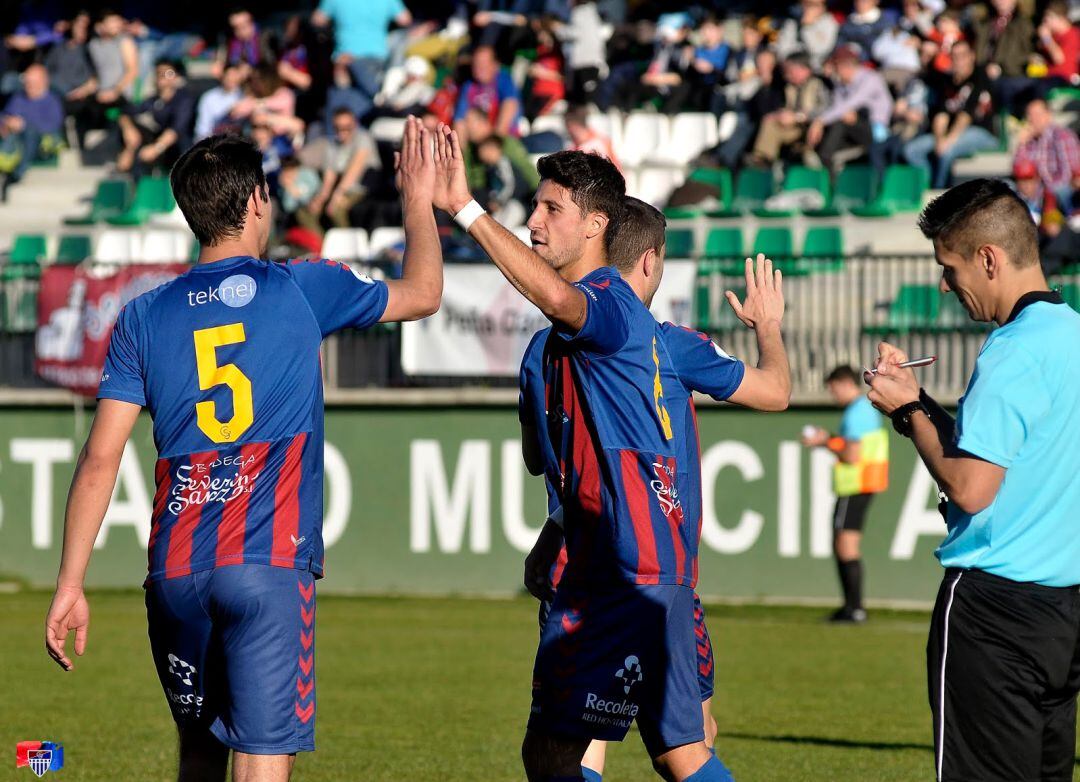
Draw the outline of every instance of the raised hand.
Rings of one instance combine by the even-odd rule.
[[[457,133],[441,122],[435,132],[435,145],[434,154],[436,173],[436,179],[433,202],[435,207],[454,215],[473,199],[469,190],[465,165]]]
[[[432,203],[435,191],[436,171],[431,135],[414,116],[407,117],[400,151],[395,153],[395,182],[403,201],[416,201]]]
[[[74,666],[65,652],[66,639],[71,630],[75,630],[75,639],[74,648],[75,654],[80,656],[85,652],[89,622],[89,607],[82,589],[75,587],[58,587],[52,601],[46,620],[46,648],[49,655],[65,670],[72,670]]]
[[[755,261],[749,258],[745,261],[746,296],[742,304],[734,292],[728,290],[725,295],[736,315],[748,328],[755,329],[767,322],[774,321],[777,325],[781,324],[785,309],[782,287],[782,273],[778,270],[774,271],[772,261],[759,253]]]

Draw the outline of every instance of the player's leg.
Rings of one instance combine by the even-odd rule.
[[[529,780],[589,779],[588,772],[601,770],[587,767],[585,757],[592,741],[622,741],[638,708],[638,671],[636,652],[640,632],[633,613],[634,604],[626,602],[633,589],[627,588],[598,593],[569,590],[560,585],[545,621],[534,667],[532,708],[521,754]],[[593,746],[590,762],[600,747]]]
[[[711,711],[711,704],[714,691],[715,665],[711,639],[705,621],[705,615],[699,596],[694,593],[694,628],[697,657],[697,675],[700,694],[703,722],[704,740],[708,750],[713,751],[718,728]]]
[[[197,582],[205,578],[204,572],[156,581],[147,585],[145,596],[151,649],[157,673],[179,731],[179,782],[196,782],[225,779],[229,750],[208,731],[219,707],[218,662],[212,636],[212,622],[200,598]]]
[[[235,752],[233,758],[232,782],[287,782],[290,777],[295,759],[295,754],[287,755],[263,755]]]
[[[606,758],[606,751],[607,741],[593,740],[589,745],[581,761],[582,774],[586,782],[601,782]]]
[[[584,779],[582,768],[582,759],[591,740],[585,738],[547,734],[540,730],[528,728],[522,747],[522,758],[528,782],[577,782]]]
[[[705,738],[695,616],[696,597],[689,588],[674,586],[650,586],[637,588],[644,600],[637,612],[654,636],[654,643],[646,651],[642,663],[642,705],[637,717],[640,733],[658,774],[672,782],[725,782],[731,779],[729,772],[707,747]],[[654,608],[661,613],[651,622],[646,619]]]
[[[863,579],[863,566],[861,556],[861,538],[871,494],[860,494],[852,496],[838,498],[834,515],[834,551],[838,573],[844,597],[843,607],[831,616],[832,621],[849,622],[861,622],[867,618],[862,603]]]
[[[261,565],[234,565],[214,570],[208,600],[220,643],[225,671],[225,698],[218,717],[210,727],[215,736],[234,751],[234,780],[241,782],[282,782],[288,779],[297,752],[314,751],[315,691],[314,662],[315,585],[311,572]]]
[[[201,782],[225,780],[229,755],[229,749],[214,737],[206,725],[178,726],[179,762],[178,782]]]

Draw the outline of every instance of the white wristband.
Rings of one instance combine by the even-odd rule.
[[[471,227],[479,217],[486,214],[486,210],[475,200],[471,200],[468,204],[455,214],[453,218],[458,225],[467,233]]]
[[[552,522],[561,529],[564,529],[564,515],[562,506],[559,506],[548,516],[547,521]]]

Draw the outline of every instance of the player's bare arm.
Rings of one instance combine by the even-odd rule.
[[[387,282],[388,296],[386,309],[381,318],[381,322],[409,321],[427,317],[437,312],[441,301],[443,282],[443,260],[432,205],[435,187],[435,164],[433,156],[431,136],[415,117],[408,117],[404,131],[401,150],[395,156],[396,182],[401,198],[406,239],[402,275],[401,279]]]
[[[131,433],[141,408],[136,404],[103,398],[100,403],[88,438],[78,458],[69,492],[66,510],[62,559],[55,592],[46,620],[46,647],[50,656],[66,671],[75,667],[65,651],[66,640],[70,630],[75,632],[74,651],[79,657],[85,652],[89,623],[89,607],[82,589],[92,550],[111,498],[125,444]]]
[[[565,280],[545,261],[489,215],[485,213],[470,226],[469,233],[489,256],[504,275],[523,295],[537,306],[551,321],[576,331],[585,324],[587,308],[585,295]],[[436,133],[436,163],[439,173],[440,184],[436,189],[435,206],[453,215],[457,214],[473,200],[467,182],[465,165],[457,133],[441,124]]]
[[[943,434],[953,430],[956,423],[947,415],[940,425],[925,414],[917,413],[912,417],[912,440],[929,471],[941,489],[958,508],[967,514],[975,514],[989,506],[998,492],[1005,474],[1005,468],[973,456],[954,447],[951,437],[947,439]],[[882,343],[876,365],[877,373],[869,378],[870,391],[868,396],[872,404],[884,414],[890,415],[901,406],[920,400],[920,387],[914,371],[896,366],[909,359],[903,351],[887,343]],[[941,414],[940,405],[933,405]],[[936,414],[931,408],[931,417]]]
[[[772,261],[759,253],[755,261],[747,257],[745,266],[746,296],[742,303],[732,290],[725,293],[728,301],[740,321],[755,332],[759,351],[759,359],[756,367],[747,366],[742,382],[729,401],[743,406],[765,411],[784,411],[790,402],[791,388],[790,367],[783,343],[781,330],[785,307],[782,285],[782,272],[773,269]]]

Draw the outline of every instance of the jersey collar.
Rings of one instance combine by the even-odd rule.
[[[1064,301],[1059,291],[1032,291],[1022,295],[1017,301],[1005,325],[1015,321],[1024,309],[1031,304],[1038,302],[1046,302],[1054,304],[1063,304]]]

